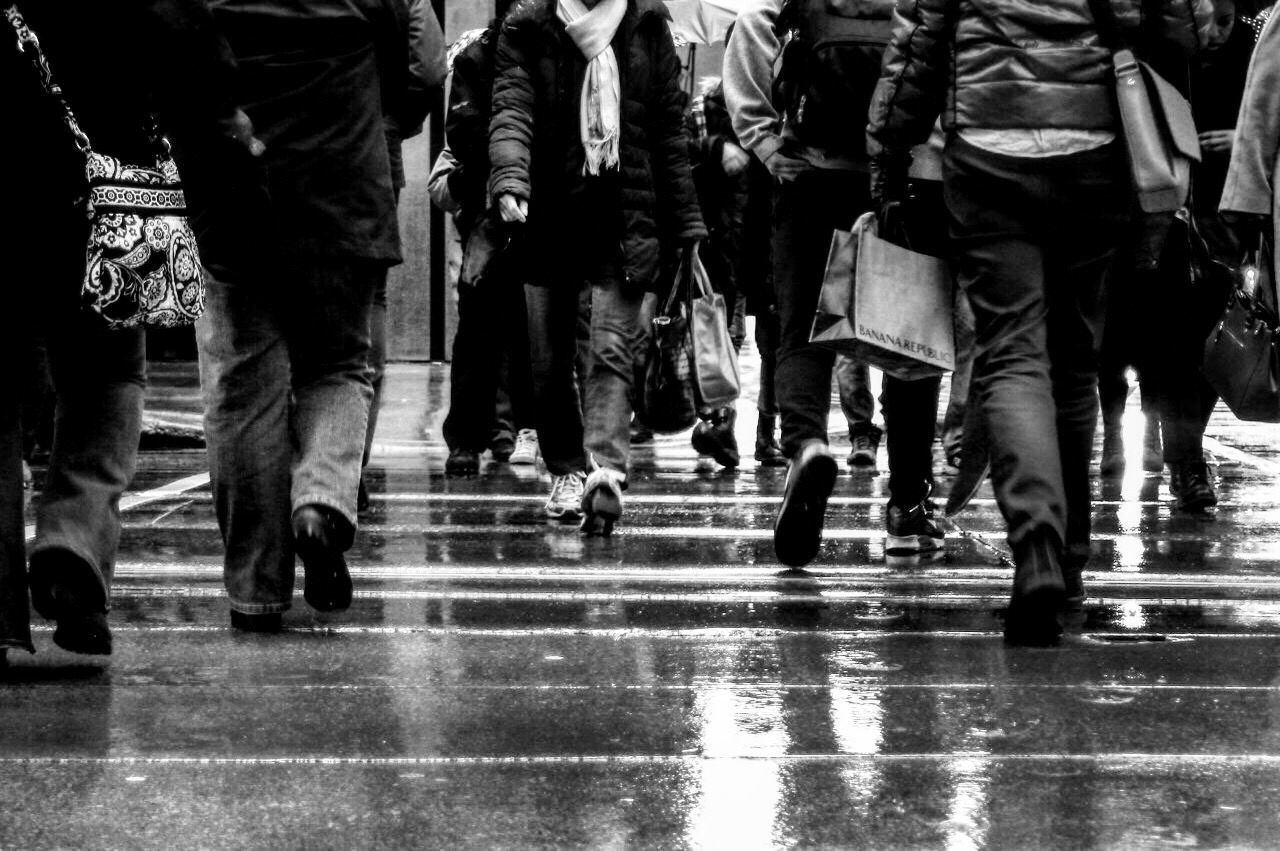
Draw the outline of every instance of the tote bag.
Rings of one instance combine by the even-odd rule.
[[[954,368],[955,357],[952,277],[944,260],[914,251],[879,237],[874,213],[867,212],[856,221],[851,231],[835,230],[809,341],[852,356],[898,378],[911,380],[939,375]]]

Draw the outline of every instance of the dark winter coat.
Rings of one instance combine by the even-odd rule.
[[[465,238],[488,207],[489,149],[489,130],[497,48],[501,23],[494,21],[459,50],[452,63],[449,104],[445,127],[445,138],[458,165],[448,176],[449,193],[459,206],[457,225]]]
[[[578,125],[578,104],[586,63],[557,18],[555,0],[522,0],[507,18],[499,43],[490,140],[490,199],[508,193],[529,201],[528,256],[531,283],[547,285],[564,280],[566,258],[581,257],[584,251],[611,251],[615,235],[622,254],[622,273],[629,286],[657,289],[665,252],[674,252],[680,240],[702,239],[706,235],[690,173],[686,138],[682,127],[684,95],[678,84],[679,66],[668,24],[669,14],[659,0],[632,0],[612,42],[622,79],[620,169],[589,178],[582,175],[583,158]],[[583,246],[583,238],[607,244]]]
[[[926,139],[940,114],[945,129],[982,128],[1115,130],[1117,121],[1111,53],[1101,40],[1087,0],[898,0],[892,40],[887,49],[880,82],[870,108],[868,151],[874,157],[886,149],[903,152]],[[1126,42],[1150,41],[1187,58],[1205,46],[1213,17],[1212,0],[1108,0]]]

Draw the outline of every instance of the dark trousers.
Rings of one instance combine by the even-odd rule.
[[[458,325],[452,351],[450,408],[443,425],[443,434],[449,449],[464,448],[480,452],[488,447],[494,435],[500,387],[509,401],[512,424],[517,428],[532,428],[534,424],[533,380],[531,371],[524,286],[513,282],[486,281],[482,286],[460,285],[458,289]]]
[[[73,306],[56,314],[46,337],[56,401],[52,445],[46,479],[37,504],[36,535],[29,552],[33,558],[50,551],[69,552],[89,566],[109,593],[119,539],[118,501],[135,472],[145,381],[145,342],[142,330],[110,331]],[[20,375],[10,371],[0,404],[0,647],[30,647],[23,519],[22,448]],[[23,329],[11,328],[3,344],[6,350],[24,343]]]
[[[809,440],[827,440],[834,351],[808,343],[823,278],[833,230],[850,228],[857,216],[871,207],[867,175],[848,171],[812,170],[778,186],[775,193],[773,247],[775,292],[779,326],[775,387],[781,415],[782,449],[791,457]]]
[[[1137,366],[1142,380],[1143,410],[1160,418],[1164,461],[1171,465],[1203,460],[1203,434],[1219,397],[1202,375],[1204,341],[1223,310],[1229,284],[1223,277],[1193,278],[1189,236],[1184,222],[1175,221],[1165,242],[1157,269],[1133,272],[1125,257],[1119,258],[1108,296],[1110,303],[1108,322],[1119,320],[1120,326],[1107,329],[1107,342],[1117,339],[1127,341],[1128,361]],[[1118,389],[1101,396],[1105,417],[1109,400],[1118,396]],[[1122,397],[1111,405],[1124,407]]]
[[[1123,231],[1129,181],[1118,144],[1072,155],[1041,158],[1019,158],[990,153],[955,137],[949,141],[944,158],[944,193],[951,220],[953,268],[973,307],[976,333],[973,387],[990,436],[993,483],[1015,555],[1030,541],[1043,537],[1079,558],[1087,557],[1090,525],[1089,464],[1097,412],[1097,359],[1104,317],[1104,282]]]

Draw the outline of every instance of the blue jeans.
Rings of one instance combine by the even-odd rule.
[[[349,546],[356,525],[356,498],[372,390],[368,368],[370,307],[375,287],[384,279],[385,266],[369,261],[317,258],[281,263],[277,273],[250,279],[211,278],[205,314],[197,325],[207,441],[216,512],[225,548],[224,575],[233,610],[251,614],[284,611],[290,607],[295,572],[291,512],[305,505],[322,505],[346,520],[343,545]]]
[[[644,291],[625,287],[619,275],[604,273],[586,285],[590,291],[589,348],[581,405],[574,364],[579,335],[580,291],[572,286],[550,287],[526,286],[526,297],[539,447],[549,471],[557,476],[586,468],[586,452],[601,466],[627,473],[635,353],[640,336]]]
[[[973,308],[976,336],[971,399],[979,405],[990,439],[993,484],[1015,556],[1028,544],[1041,538],[1066,547],[1071,560],[1087,559],[1090,534],[1089,466],[1097,412],[1097,363],[1104,317],[1105,278],[1125,229],[1129,179],[1120,145],[1075,154],[1033,159],[1010,157],[988,152],[953,137],[944,155],[945,198],[951,221],[953,269]]]

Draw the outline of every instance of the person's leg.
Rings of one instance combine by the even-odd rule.
[[[782,416],[782,445],[789,458],[807,441],[816,440],[826,444],[834,352],[808,343],[833,229],[850,227],[857,213],[869,205],[865,177],[841,172],[823,171],[807,173],[778,187],[774,211],[773,249],[779,332],[775,385]]]
[[[574,287],[558,288],[525,286],[535,420],[541,452],[549,472],[554,476],[582,472],[586,467],[582,410],[575,367],[577,352],[578,292]]]
[[[919,552],[935,550],[941,546],[944,535],[933,521],[925,502],[933,487],[932,464],[932,446],[937,415],[941,377],[905,381],[886,374],[883,379],[882,408],[886,429],[889,470],[889,503],[886,513],[886,551],[899,550]]]
[[[446,470],[453,475],[473,475],[478,471],[479,455],[489,446],[496,415],[496,394],[502,348],[494,344],[488,322],[493,316],[491,298],[477,286],[459,284],[458,289],[458,324],[454,338],[451,363],[450,406],[442,427],[443,435],[450,452]]]
[[[758,312],[755,319],[755,340],[760,362],[759,390],[757,400],[757,427],[754,457],[763,466],[783,466],[788,462],[777,439],[778,416],[779,412],[775,387],[776,361],[779,333],[777,316],[772,307],[765,307]]]
[[[292,428],[294,447],[290,501],[293,511],[308,505],[324,506],[341,517],[353,532],[356,524],[355,499],[360,460],[372,391],[368,373],[363,367],[369,351],[368,319],[373,291],[384,270],[381,265],[361,260],[299,260],[293,287],[298,299],[292,300],[286,327],[294,400]]]
[[[874,470],[882,432],[873,424],[874,408],[874,398],[870,388],[870,378],[868,365],[843,354],[837,356],[834,364],[841,409],[847,423],[852,450],[847,460],[851,467]]]
[[[368,466],[380,408],[387,358],[387,277],[385,271],[382,278],[375,286],[369,316],[369,336],[370,340],[369,359],[370,382],[373,393],[370,407],[361,466]]]
[[[618,275],[607,274],[592,283],[591,320],[590,328],[591,358],[586,383],[584,444],[595,465],[617,471],[625,479],[629,454],[629,426],[631,411],[631,393],[634,377],[634,354],[639,336],[644,293],[627,287]]]
[[[792,461],[774,529],[774,552],[785,565],[798,568],[815,558],[820,548],[826,505],[839,469],[827,446],[833,352],[809,343],[809,335],[823,278],[833,230],[850,228],[857,213],[870,206],[866,176],[851,173],[824,171],[807,173],[777,189],[774,212],[774,279],[780,327],[780,338],[775,385],[782,414],[783,450]]]
[[[948,463],[959,466],[956,462],[960,456],[963,443],[964,426],[973,368],[974,344],[974,317],[967,298],[957,286],[954,303],[956,356],[955,368],[951,375],[948,402],[942,425],[942,445]]]
[[[226,280],[212,273],[208,276],[205,313],[195,326],[205,410],[205,431],[215,510],[224,546],[224,577],[232,612],[253,616],[285,612],[291,605],[295,571],[293,537],[290,522],[290,461],[293,451],[290,433],[290,361],[283,333],[275,318],[275,303],[260,280]]]

